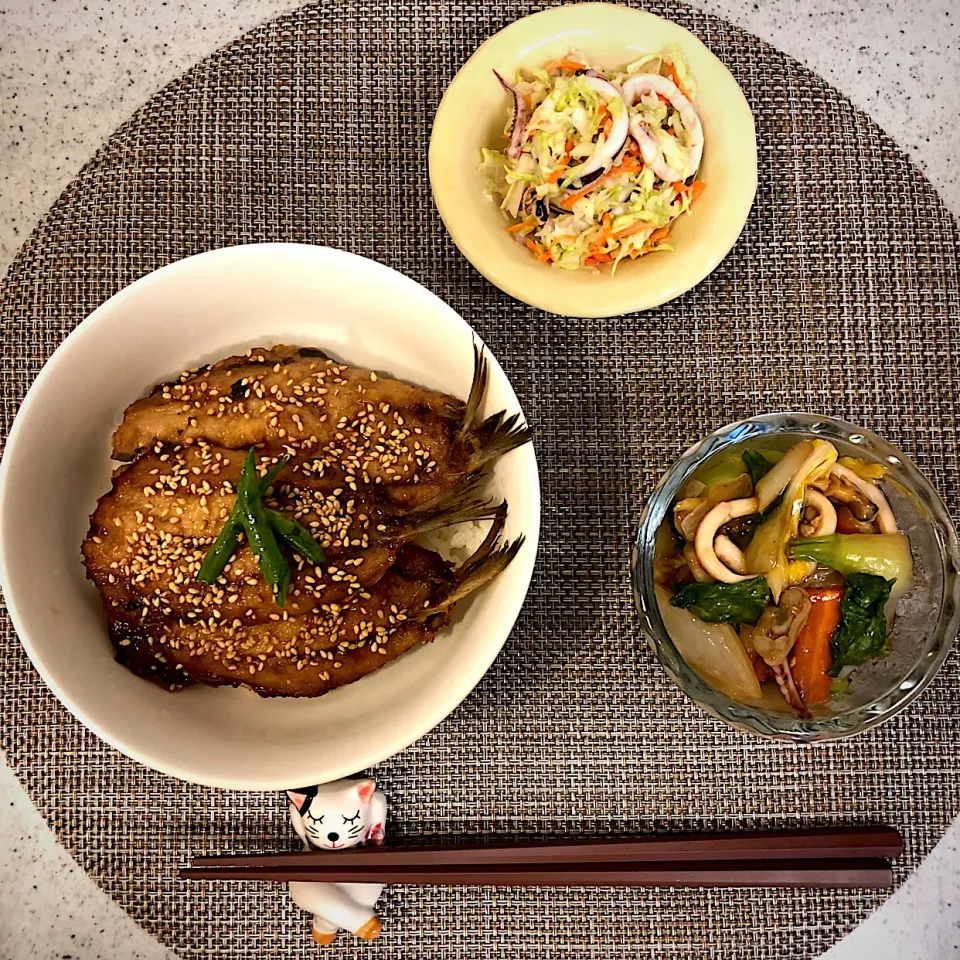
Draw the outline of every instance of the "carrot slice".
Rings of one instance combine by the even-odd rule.
[[[603,238],[604,244],[609,243],[613,238],[613,234],[610,223],[611,219],[610,213],[605,213],[601,219]]]
[[[577,201],[592,191],[596,186],[602,182],[605,178],[601,177],[586,187],[574,193],[570,194],[561,201],[561,205],[568,210],[572,210]]]
[[[683,96],[689,98],[683,87],[678,74],[673,64],[667,62],[667,66],[670,78]]]
[[[551,62],[544,67],[545,72],[549,74],[555,70],[559,69],[574,72],[578,70],[585,69],[585,65],[569,59],[565,58]]]
[[[840,621],[840,609],[843,592],[841,587],[810,589],[809,594],[812,605],[809,616],[797,639],[793,652],[792,674],[804,701],[808,706],[822,703],[829,699],[831,679],[828,673],[833,664],[831,646],[832,637]]]
[[[651,229],[654,225],[644,222],[640,222],[612,233],[613,238],[618,240],[625,237],[635,234],[642,231]]]
[[[567,210],[571,210],[577,201],[600,185],[618,174],[637,172],[643,168],[642,163],[631,157],[627,157],[618,165],[612,168],[605,174],[581,190],[569,195],[561,201],[561,205]]]

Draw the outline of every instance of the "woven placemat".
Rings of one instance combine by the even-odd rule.
[[[958,515],[960,384],[958,237],[954,223],[927,182],[876,126],[833,89],[788,58],[733,26],[669,0],[647,6],[693,30],[732,69],[757,116],[761,190],[742,239],[717,272],[684,297],[651,313],[601,321],[545,316],[509,299],[479,277],[452,246],[429,199],[426,156],[431,120],[446,83],[482,39],[541,4],[355,2],[309,6],[251,32],[161,91],[99,151],[32,234],[8,274],[2,302],[2,418],[6,430],[29,383],[60,341],[87,313],[132,280],[168,262],[213,247],[251,241],[290,240],[330,244],[378,259],[424,282],[471,322],[499,357],[537,431],[545,510],[537,575],[513,636],[480,687],[438,730],[375,771],[391,799],[391,836],[586,834],[876,820],[902,827],[909,851],[896,870],[901,881],[960,810],[960,669],[953,655],[936,684],[903,716],[855,740],[805,750],[746,737],[702,715],[668,682],[639,637],[628,582],[629,543],[645,495],[684,446],[726,421],[783,407],[819,411],[869,426],[915,457]],[[140,769],[86,732],[44,688],[7,625],[2,650],[3,745],[14,768],[61,840],[88,872],[145,927],[185,956],[282,957],[314,955],[307,922],[279,888],[180,884],[174,870],[200,850],[285,848],[292,838],[280,796],[220,794]],[[372,957],[520,957],[810,958],[831,944],[884,899],[880,892],[421,890],[387,892],[384,936],[371,948],[340,937],[342,954]]]

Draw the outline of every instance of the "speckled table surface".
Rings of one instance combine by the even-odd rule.
[[[0,10],[0,207],[0,268],[5,269],[36,222],[103,140],[155,91],[210,52],[263,20],[297,6],[288,0],[9,0]],[[892,135],[929,177],[955,215],[960,216],[960,10],[949,0],[917,4],[902,0],[759,0],[699,0],[697,5],[734,22],[789,53],[832,82]],[[0,802],[5,813],[0,824],[6,856],[0,859],[0,958],[158,958],[171,956],[111,902],[62,850],[6,767],[0,770]],[[826,955],[834,960],[869,956],[875,960],[935,960],[960,955],[960,824],[955,824],[923,865],[880,911]]]

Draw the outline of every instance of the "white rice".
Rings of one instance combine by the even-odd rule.
[[[442,557],[458,566],[467,559],[477,550],[488,530],[492,521],[470,521],[427,533],[417,538],[416,543],[437,553]]]
[[[475,553],[489,530],[492,522],[484,520],[460,523],[443,529],[432,531],[417,538],[416,543],[437,553],[442,557],[458,566]],[[500,492],[496,477],[491,474],[476,495],[481,499],[497,503],[504,499]]]

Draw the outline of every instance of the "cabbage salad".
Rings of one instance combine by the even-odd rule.
[[[730,698],[753,705],[766,701],[762,686],[772,687],[800,717],[810,718],[813,709],[846,692],[854,668],[891,652],[890,626],[898,600],[914,584],[910,541],[901,531],[881,486],[887,474],[883,464],[838,455],[836,447],[823,438],[797,442],[784,452],[746,448],[713,461],[684,485],[658,535],[654,569],[658,604],[665,627],[682,657],[701,677]]]
[[[539,260],[561,269],[596,268],[656,251],[673,249],[669,236],[673,222],[688,210],[705,185],[697,179],[703,148],[703,131],[694,103],[696,90],[687,65],[675,50],[646,56],[628,65],[623,72],[605,74],[576,52],[528,73],[519,71],[511,83],[494,70],[497,79],[513,99],[513,113],[504,133],[511,143],[504,151],[483,149],[481,168],[487,178],[489,197],[497,201],[512,221],[507,230]]]

